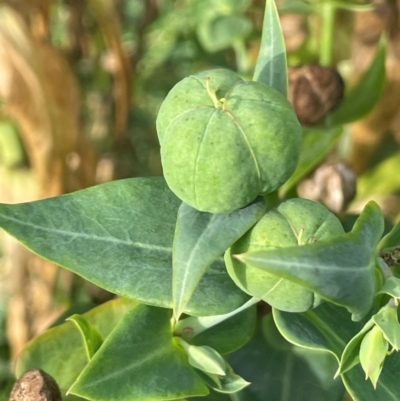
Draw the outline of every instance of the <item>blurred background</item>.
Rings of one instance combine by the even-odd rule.
[[[265,0],[0,0],[0,203],[19,203],[63,194],[112,180],[138,176],[162,175],[155,121],[161,103],[172,86],[187,75],[211,68],[228,68],[251,80],[259,49]],[[389,230],[400,218],[400,0],[339,1],[334,13],[326,14],[328,1],[277,0],[288,55],[289,71],[289,96],[303,125],[309,146],[304,152],[301,171],[282,190],[281,195],[287,197],[298,195],[321,201],[338,214],[347,230],[366,201],[374,198],[383,208]],[[28,340],[72,312],[81,312],[112,297],[112,295],[33,255],[5,234],[0,232],[0,400],[7,400],[12,380],[12,360]],[[353,89],[357,88],[358,97],[350,106],[357,111],[351,124],[331,124],[330,114]],[[386,48],[380,55],[384,73],[379,68],[379,46]],[[380,40],[383,33],[386,39],[383,46]],[[365,99],[372,99],[366,108]]]

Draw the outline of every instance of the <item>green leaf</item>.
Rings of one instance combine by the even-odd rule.
[[[398,384],[398,373],[400,369],[400,356],[398,352],[396,352],[386,357],[386,359],[375,390],[370,382],[365,380],[365,374],[360,365],[355,367],[342,375],[342,378],[347,390],[354,400],[367,401],[398,401],[400,398],[400,387]]]
[[[388,278],[387,278],[384,284],[379,291],[378,294],[387,294],[395,298],[396,298],[400,299],[400,279],[395,277],[390,277]]]
[[[328,118],[328,123],[334,125],[340,125],[352,122],[358,120],[371,112],[378,101],[382,93],[385,86],[385,79],[386,75],[385,71],[386,49],[387,40],[383,37],[381,40],[374,59],[366,72],[361,77],[358,83],[349,92],[345,97],[343,101],[340,105]]]
[[[188,360],[190,365],[207,373],[221,376],[225,376],[227,367],[224,359],[215,350],[210,347],[206,346],[200,346],[188,345],[185,349],[188,355]]]
[[[283,312],[273,308],[273,314],[276,325],[283,337],[288,341],[298,346],[318,351],[325,351],[330,353],[335,357],[338,362],[348,342],[362,329],[365,322],[352,322],[350,315],[346,309],[330,303],[324,303],[314,309],[300,313],[295,313]]]
[[[288,84],[287,71],[287,63],[285,45],[279,17],[274,0],[266,0],[260,49],[253,77],[254,81],[262,82],[273,87],[285,96],[287,96],[287,88]]]
[[[235,256],[240,260],[253,266],[260,268],[301,285],[319,295],[323,298],[338,305],[346,307],[353,315],[353,320],[358,320],[365,316],[371,308],[376,291],[375,264],[376,246],[383,232],[383,218],[382,211],[376,203],[370,201],[356,222],[351,233],[347,233],[336,237],[330,240],[322,241],[307,245],[251,252]]]
[[[371,170],[362,175],[357,182],[357,196],[354,202],[362,201],[373,196],[374,197],[384,197],[400,190],[400,175],[392,173],[400,170],[400,150],[389,157],[385,159]]]
[[[170,400],[193,396],[207,395],[209,392],[207,387],[187,362],[187,358],[183,350],[175,343],[171,334],[171,314],[169,310],[141,305],[132,311],[127,313],[80,375],[70,389],[70,393],[95,401],[131,401],[133,394],[136,401],[145,401]]]
[[[342,133],[342,127],[338,126],[329,128],[323,127],[313,129],[309,128],[303,128],[303,139],[299,162],[295,171],[286,183],[282,185],[279,191],[281,196],[283,196],[295,185],[303,178],[324,159],[332,148],[337,143]]]
[[[197,335],[188,337],[183,336],[184,339],[191,344],[196,345],[207,345],[213,348],[221,354],[226,354],[237,350],[250,340],[254,333],[256,322],[256,307],[254,306],[245,310],[214,326],[209,328]]]
[[[210,52],[216,52],[232,46],[235,41],[244,39],[252,32],[252,21],[247,17],[240,15],[220,15],[216,16],[211,14],[205,18],[201,19],[198,26],[197,32],[200,42],[205,49]]]
[[[337,373],[341,374],[351,369],[355,366],[359,364],[360,360],[359,359],[360,347],[365,334],[374,326],[374,322],[371,318],[358,333],[349,341],[344,350],[340,361],[340,365]]]
[[[251,384],[245,380],[240,376],[235,373],[232,368],[228,364],[226,375],[220,379],[221,386],[220,388],[216,387],[214,390],[221,393],[232,394],[236,393],[242,390]]]
[[[16,361],[15,372],[17,377],[21,375],[29,369],[38,368],[42,369],[54,377],[64,394],[76,379],[81,371],[88,362],[86,347],[81,335],[72,322],[67,322],[53,328],[49,329],[29,342],[18,356]],[[125,298],[118,298],[93,309],[83,315],[91,325],[97,329],[102,337],[105,339],[121,319],[124,314],[138,306],[138,303]],[[69,396],[63,400],[67,401],[77,397]]]
[[[340,379],[333,380],[337,362],[328,354],[306,350],[299,352],[299,348],[285,341],[279,334],[274,326],[272,318],[268,315],[262,318],[263,332],[259,326],[253,339],[242,348],[229,356],[228,361],[232,366],[236,373],[252,383],[237,395],[239,401],[293,400],[300,401],[320,400],[327,401],[339,401],[343,399],[344,389]],[[284,313],[292,316],[303,315],[297,313]],[[265,334],[274,331],[274,335],[266,337]],[[274,341],[269,341],[272,336]],[[275,339],[280,336],[280,340]]]
[[[135,299],[147,304],[168,308],[172,308],[172,246],[177,213],[181,202],[168,188],[162,177],[138,178],[117,181],[97,186],[70,194],[34,202],[12,205],[0,204],[0,226],[35,253],[76,273],[113,293]],[[238,289],[227,274],[223,261],[219,260],[212,264],[200,282],[185,312],[189,314],[202,315],[226,313],[238,307],[248,299],[247,295]]]
[[[244,208],[228,214],[214,214],[201,212],[184,203],[179,208],[173,247],[173,290],[174,312],[177,319],[186,308],[198,284],[209,266],[258,221],[266,211],[266,204],[262,198],[258,198],[255,202]]]
[[[378,246],[378,250],[383,250],[391,248],[393,248],[400,245],[400,222],[398,222],[388,234],[383,237]]]
[[[85,348],[87,355],[89,361],[100,347],[103,341],[102,337],[96,328],[92,325],[89,322],[83,315],[75,314],[67,319],[67,321],[72,321],[78,329],[83,337]]]
[[[393,306],[389,304],[384,307],[376,314],[372,318],[373,320],[382,332],[384,337],[391,345],[397,352],[400,348],[400,325],[398,321],[397,311],[397,307],[393,307]]]
[[[374,326],[364,337],[361,343],[360,350],[360,362],[366,376],[366,380],[372,376],[374,380],[371,380],[375,388],[376,386],[376,382],[379,376],[375,373],[380,371],[388,350],[388,342],[384,338],[383,334],[379,327]]]

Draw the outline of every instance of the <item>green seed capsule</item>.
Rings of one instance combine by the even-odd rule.
[[[225,252],[225,261],[229,275],[240,288],[252,296],[262,299],[277,309],[290,312],[303,312],[318,305],[321,301],[318,295],[300,285],[239,261],[232,255],[261,250],[298,246],[329,239],[344,233],[343,227],[337,217],[321,204],[308,200],[296,198],[288,200],[279,205],[276,209],[269,210],[259,222],[230,248]]]
[[[301,128],[290,104],[279,92],[265,84],[257,82],[245,82],[235,73],[225,70],[212,70],[188,77],[177,84],[170,92],[161,107],[157,121],[157,130],[160,143],[164,176],[171,190],[182,200],[198,210],[214,213],[227,213],[245,206],[261,194],[272,192],[284,183],[293,173],[298,161],[301,141]]]

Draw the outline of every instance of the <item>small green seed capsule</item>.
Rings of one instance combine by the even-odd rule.
[[[290,312],[303,312],[318,305],[321,301],[318,295],[299,285],[258,268],[245,264],[236,259],[233,255],[259,250],[265,250],[269,248],[282,248],[302,245],[332,238],[344,233],[343,227],[337,217],[321,204],[308,200],[296,198],[288,200],[279,205],[276,209],[269,210],[259,222],[230,248],[225,252],[225,261],[229,275],[241,289],[252,296],[262,299],[277,309]]]
[[[245,206],[255,199],[258,195],[272,192],[284,183],[292,174],[297,164],[301,141],[301,127],[289,102],[275,89],[259,82],[245,82],[235,73],[225,70],[212,70],[185,78],[171,90],[161,107],[157,120],[157,128],[161,149],[161,156],[165,178],[171,190],[182,200],[198,210],[214,213],[228,213]]]

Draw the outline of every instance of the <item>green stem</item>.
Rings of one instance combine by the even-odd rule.
[[[322,2],[319,10],[321,22],[321,28],[320,57],[320,64],[324,66],[332,66],[333,43],[334,33],[334,27],[336,10],[336,6],[329,0],[326,0]]]
[[[243,40],[237,40],[232,43],[232,46],[235,53],[238,72],[242,74],[248,72],[250,69],[250,63],[245,44]]]

